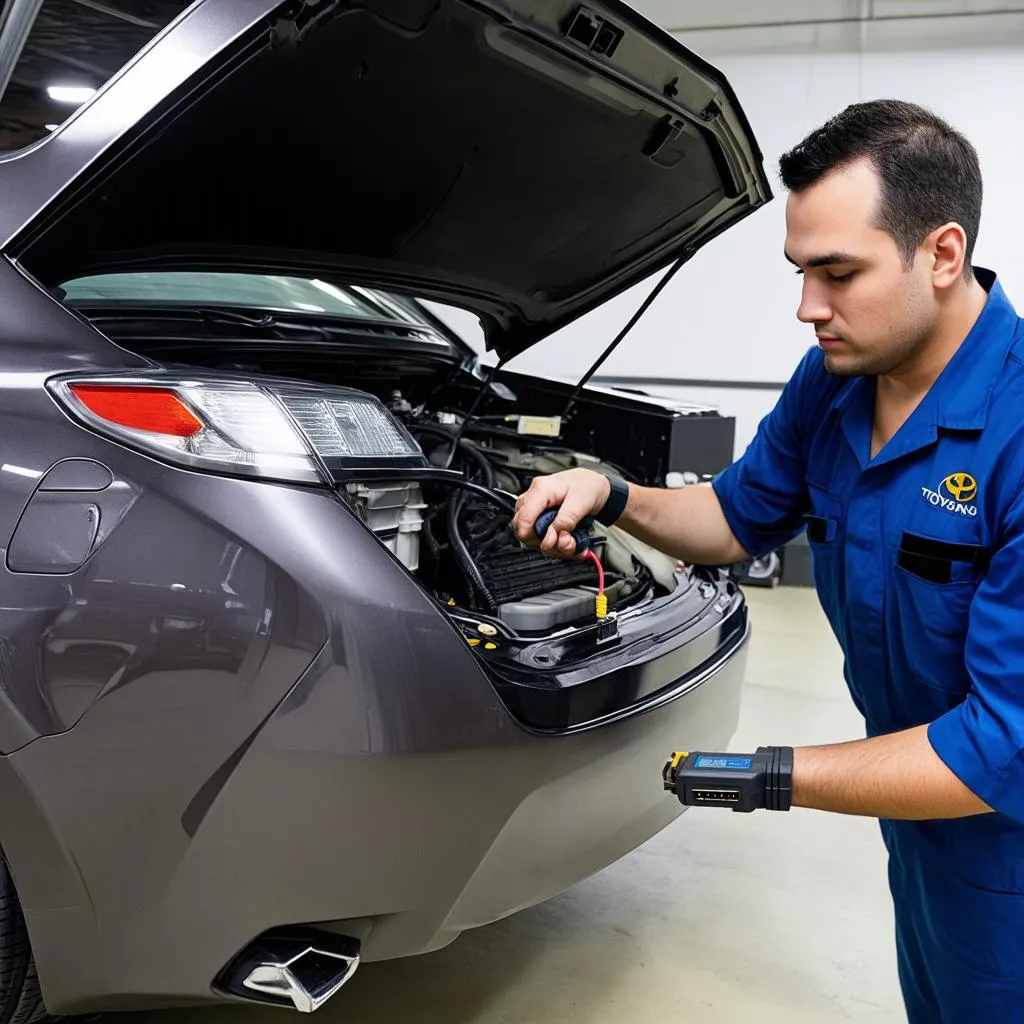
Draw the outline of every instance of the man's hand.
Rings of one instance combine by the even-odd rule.
[[[610,482],[604,475],[588,469],[573,469],[547,476],[535,478],[526,492],[518,498],[512,524],[514,533],[520,541],[549,555],[570,559],[576,555],[576,545],[571,532],[585,516],[597,514],[604,506],[610,494]],[[560,505],[561,509],[544,536],[539,541],[535,533],[535,523],[544,512]]]
[[[673,490],[630,484],[626,508],[615,525],[655,549],[692,564],[726,565],[741,561],[747,555],[730,528],[711,484],[696,485]],[[529,488],[517,501],[517,510],[512,521],[513,532],[520,541],[549,555],[569,559],[577,553],[571,532],[585,516],[598,514],[607,502],[611,488],[608,478],[592,470],[578,468],[534,479]],[[538,540],[534,530],[537,519],[547,510],[560,506],[560,510],[544,537]]]

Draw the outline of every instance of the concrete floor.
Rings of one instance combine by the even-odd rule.
[[[876,822],[796,810],[786,814],[739,815],[694,809],[634,854],[548,903],[464,936],[441,952],[405,961],[365,965],[346,989],[316,1016],[324,1024],[522,1024],[619,1022],[629,1017],[639,1024],[690,1020],[705,1024],[905,1022],[896,980],[884,856]],[[863,728],[846,694],[838,651],[811,589],[750,590],[755,631],[742,719],[732,749],[752,749],[761,743],[797,745],[857,738]],[[123,1024],[259,1024],[290,1019],[277,1011],[235,1008],[129,1015]]]

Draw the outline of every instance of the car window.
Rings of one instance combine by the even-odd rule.
[[[281,312],[305,312],[352,317],[391,319],[384,311],[355,293],[326,281],[288,276],[217,272],[140,272],[89,276],[65,282],[61,287],[68,303],[104,301],[253,307]]]

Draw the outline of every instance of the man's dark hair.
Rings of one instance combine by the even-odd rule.
[[[893,237],[906,267],[912,264],[915,252],[930,232],[948,222],[957,222],[966,234],[965,278],[972,278],[971,261],[979,227],[982,199],[982,180],[977,153],[968,140],[935,114],[915,104],[893,100],[880,100],[850,105],[781,157],[779,165],[783,184],[789,191],[802,192],[832,171],[863,158],[869,158],[881,179],[881,195],[876,224]]]

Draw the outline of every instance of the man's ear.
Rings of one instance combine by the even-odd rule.
[[[966,259],[967,245],[966,233],[959,224],[952,222],[935,229],[924,242],[924,249],[932,261],[932,279],[934,287],[945,290],[963,279]]]

